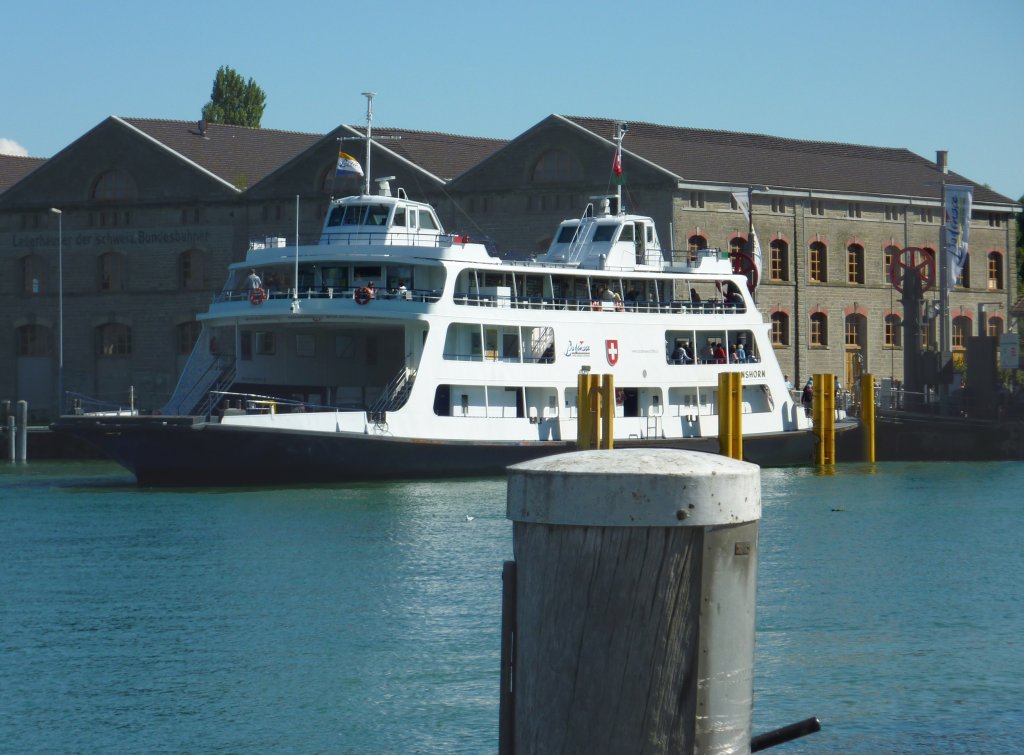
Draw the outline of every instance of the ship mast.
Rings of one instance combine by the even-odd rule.
[[[376,93],[367,91],[361,94],[367,98],[366,124],[367,122],[365,142],[366,140],[366,154],[365,161],[366,167],[364,175],[364,195],[370,196],[371,156],[372,118],[373,113],[372,108],[372,101]]]
[[[622,121],[616,121],[616,135],[614,138],[616,145],[616,154],[613,166],[613,172],[615,175],[616,187],[616,212],[620,215],[624,214],[624,210],[622,202],[622,186],[623,182],[622,177],[622,143],[628,128],[627,124]]]

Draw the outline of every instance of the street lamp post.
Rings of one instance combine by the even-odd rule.
[[[63,256],[62,249],[62,210],[55,208],[50,208],[50,212],[58,216],[58,401],[57,406],[58,416],[62,413],[64,396],[63,391],[63,267],[62,260]]]

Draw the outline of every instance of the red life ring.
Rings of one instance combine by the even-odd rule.
[[[266,292],[261,288],[255,288],[250,291],[249,299],[251,304],[257,306],[262,304],[266,298]]]
[[[625,395],[624,389],[620,388],[615,388],[615,400],[617,405],[624,405]]]
[[[372,298],[369,290],[364,287],[360,287],[355,291],[354,298],[357,304],[364,305],[368,303]]]

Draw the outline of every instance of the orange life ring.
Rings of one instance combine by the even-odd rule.
[[[262,304],[266,298],[266,291],[262,288],[255,288],[250,291],[249,299],[251,304],[257,306]]]
[[[372,297],[369,290],[364,287],[360,287],[355,291],[354,298],[357,304],[364,305],[368,303]]]

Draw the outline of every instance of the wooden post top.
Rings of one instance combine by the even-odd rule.
[[[699,527],[759,521],[761,511],[760,469],[757,465],[714,454],[668,449],[623,449],[582,451],[551,456],[511,466],[508,470],[507,515],[512,521],[562,525],[622,527]]]

